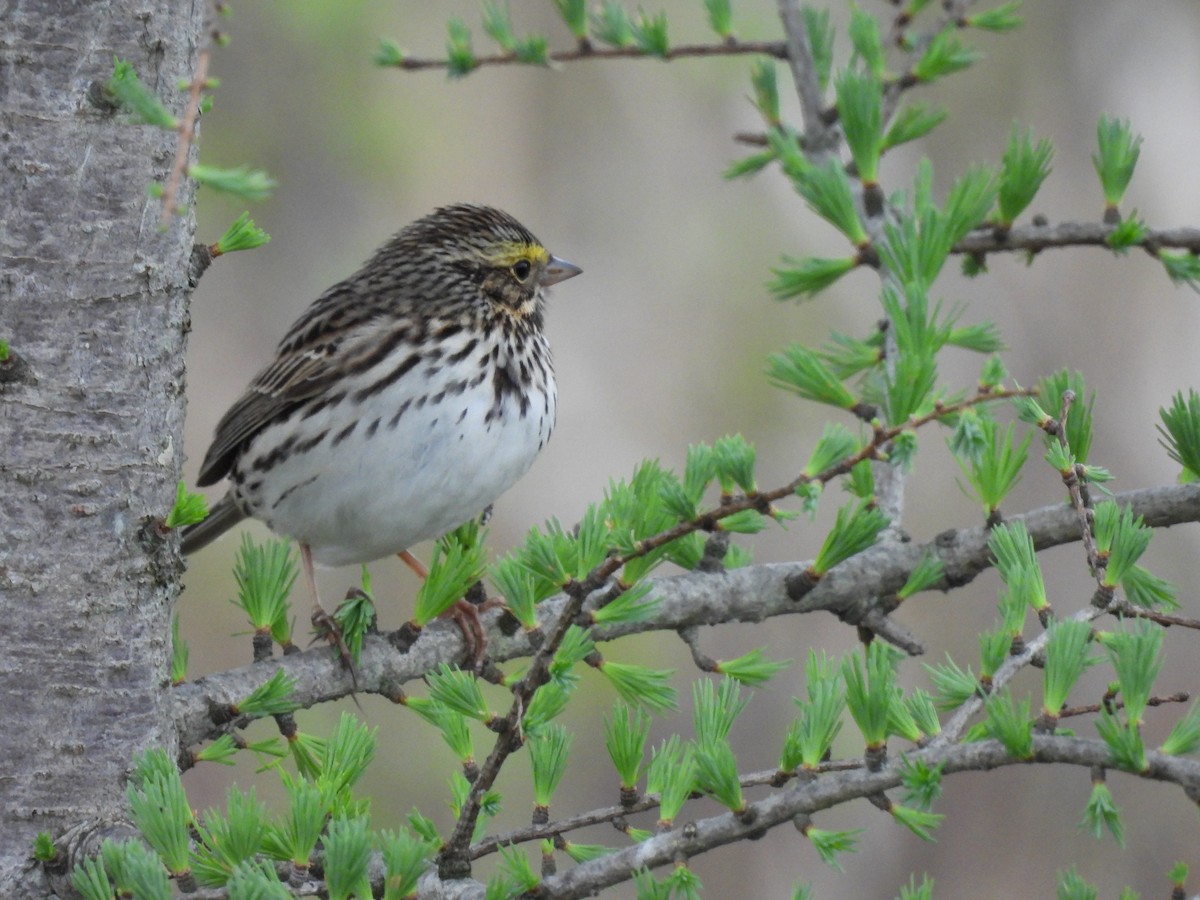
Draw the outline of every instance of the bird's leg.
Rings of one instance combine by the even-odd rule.
[[[397,554],[400,560],[423,581],[428,578],[428,569],[407,550],[402,550]]]
[[[464,598],[455,602],[453,606],[441,616],[455,621],[463,635],[466,654],[473,662],[477,669],[481,666],[486,645],[486,637],[479,614],[480,610],[475,604]],[[428,569],[408,551],[404,550],[398,553],[399,559],[423,581],[428,578]]]
[[[322,638],[334,645],[344,666],[349,670],[356,690],[357,688],[357,679],[351,655],[342,637],[341,630],[334,618],[324,608],[320,602],[315,577],[311,548],[307,543],[300,543],[300,547],[302,567],[313,605],[311,619],[317,638]]]

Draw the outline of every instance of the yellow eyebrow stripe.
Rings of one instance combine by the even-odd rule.
[[[500,267],[510,266],[523,259],[535,264],[545,265],[549,262],[550,254],[545,248],[538,244],[520,243],[505,243],[497,246],[494,252],[489,254],[487,258],[492,263]]]

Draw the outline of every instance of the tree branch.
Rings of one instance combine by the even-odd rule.
[[[1048,248],[1078,246],[1098,246],[1109,250],[1107,240],[1116,226],[1098,222],[1064,222],[1056,225],[1038,224],[1015,227],[1007,231],[991,228],[981,228],[970,234],[952,248],[951,252],[959,254],[983,254],[1001,252],[1022,252],[1036,253]],[[1200,228],[1182,227],[1178,228],[1148,229],[1142,240],[1132,245],[1143,248],[1152,255],[1159,249],[1168,247],[1186,249],[1194,253],[1200,253]]]
[[[669,61],[684,58],[745,55],[765,55],[783,59],[787,57],[788,48],[782,41],[741,41],[733,40],[715,44],[683,44],[671,47],[662,55],[647,52],[636,46],[618,47],[597,47],[589,42],[574,49],[549,52],[546,57],[552,65],[589,60],[634,59],[653,59]],[[408,71],[447,69],[451,62],[443,58],[404,57],[390,66]],[[537,65],[519,57],[513,53],[499,53],[474,57],[475,67],[514,65]]]
[[[749,566],[717,574],[696,573],[651,579],[653,593],[662,600],[657,614],[651,620],[592,628],[595,641],[609,641],[629,634],[735,622],[758,622],[775,616],[827,611],[857,625],[876,612],[873,598],[894,595],[927,551],[942,562],[945,577],[931,589],[946,591],[966,584],[992,565],[986,526],[945,531],[927,543],[894,543],[878,546],[842,563],[810,588],[804,580],[807,561]],[[182,747],[197,744],[247,722],[230,717],[228,710],[282,667],[295,682],[293,699],[303,707],[345,696],[354,689],[349,675],[330,648],[320,647],[273,662],[259,663],[180,684],[173,689],[174,718]],[[406,654],[397,652],[384,635],[367,636],[358,675],[359,690],[399,700],[405,683],[422,677],[442,662],[465,658],[461,631],[451,622],[436,622],[427,627]],[[1162,486],[1116,495],[1117,503],[1129,506],[1153,528],[1200,521],[1200,484]],[[1053,504],[1009,519],[1023,519],[1038,550],[1079,540],[1078,520],[1069,504]],[[505,613],[495,609],[484,614],[489,657],[499,663],[535,652],[528,633],[504,633]],[[547,625],[560,617],[567,598],[560,596],[539,604],[539,622]]]
[[[542,880],[538,895],[563,900],[594,895],[601,888],[625,881],[640,869],[672,864],[675,859],[691,857],[723,845],[759,836],[768,829],[787,824],[796,818],[898,787],[902,783],[901,766],[896,762],[876,772],[863,769],[828,775],[749,804],[748,813],[728,813],[688,823],[619,852],[581,864],[564,873]],[[931,768],[940,765],[945,775],[966,771],[985,771],[1016,764],[1057,763],[1084,767],[1111,766],[1111,752],[1101,740],[1034,735],[1032,758],[1021,761],[1009,755],[997,740],[908,752],[909,760],[919,760]],[[1148,770],[1136,774],[1144,778],[1178,784],[1191,793],[1200,790],[1200,762],[1147,751]]]

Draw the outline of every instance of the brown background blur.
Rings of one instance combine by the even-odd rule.
[[[350,273],[387,235],[436,206],[465,199],[504,207],[586,274],[554,290],[548,324],[559,379],[560,411],[554,439],[528,476],[497,504],[490,539],[496,553],[511,547],[530,525],[554,515],[571,524],[608,483],[648,456],[679,468],[687,443],[739,430],[758,445],[760,484],[779,484],[796,474],[828,414],[765,385],[764,356],[795,339],[817,344],[833,329],[864,335],[878,315],[875,276],[858,272],[808,305],[777,304],[763,286],[782,254],[845,254],[844,241],[809,212],[777,172],[726,183],[722,169],[746,152],[730,135],[761,127],[747,98],[752,60],[582,62],[553,71],[511,67],[483,70],[453,83],[439,72],[403,73],[370,64],[379,37],[392,37],[415,56],[441,55],[447,17],[460,15],[472,25],[480,53],[491,47],[478,28],[478,2],[368,4],[327,2],[237,4],[227,26],[233,44],[215,53],[211,71],[223,81],[203,126],[202,159],[211,164],[263,167],[281,183],[273,198],[250,209],[273,242],[258,251],[222,259],[205,277],[193,304],[186,475],[191,483],[218,418],[269,356],[287,326],[321,290]],[[1200,137],[1200,7],[1190,0],[1057,2],[1030,0],[1023,31],[977,38],[986,60],[919,97],[949,106],[952,117],[928,141],[889,156],[881,173],[888,192],[906,185],[921,154],[933,158],[940,193],[968,161],[998,162],[1014,119],[1055,143],[1055,170],[1034,205],[1053,221],[1098,218],[1103,202],[1089,158],[1101,112],[1129,118],[1146,140],[1125,207],[1157,226],[1200,223],[1195,145]],[[819,897],[893,897],[911,873],[930,872],[941,897],[1053,896],[1055,871],[1073,862],[1110,897],[1126,883],[1150,897],[1167,893],[1164,873],[1176,859],[1197,864],[1197,812],[1179,790],[1115,775],[1109,780],[1129,831],[1126,850],[1077,831],[1090,786],[1084,770],[1014,767],[1002,772],[949,778],[937,810],[949,816],[934,844],[924,844],[864,802],[816,817],[820,828],[865,828],[860,853],[844,856],[845,874],[834,873],[790,828],[694,861],[709,896],[789,897],[793,882],[811,880]],[[1119,490],[1169,482],[1176,470],[1156,442],[1157,407],[1196,382],[1200,298],[1170,285],[1160,266],[1139,253],[1123,261],[1097,250],[1045,253],[1031,266],[1012,256],[990,258],[991,276],[969,282],[950,271],[935,296],[969,303],[964,322],[993,319],[1013,348],[1004,360],[1023,385],[1063,365],[1082,369],[1098,394],[1093,462],[1112,469]],[[854,645],[853,632],[825,617],[796,617],[704,634],[705,650],[725,659],[760,645],[798,664],[756,695],[736,729],[735,748],[745,770],[775,766],[810,645],[839,654]],[[379,729],[379,752],[363,787],[375,797],[374,827],[393,827],[414,804],[446,825],[448,761],[440,737],[406,710],[364,697],[366,719]],[[249,662],[230,571],[237,538],[227,538],[191,561],[180,609],[195,675]],[[898,617],[925,639],[930,662],[954,657],[977,668],[975,634],[995,619],[996,579],[991,572],[965,591],[913,599]],[[580,733],[553,814],[616,802],[616,783],[602,746],[602,721],[614,694],[590,671],[565,721]],[[982,515],[959,490],[942,432],[926,431],[909,491],[905,527],[920,541],[947,527],[979,524]],[[601,648],[610,658],[677,668],[682,712],[655,725],[654,740],[674,728],[690,733],[691,660],[673,634],[658,634]],[[1158,535],[1147,561],[1177,585],[1187,614],[1196,615],[1198,531],[1190,526]],[[833,489],[816,528],[802,521],[753,541],[757,561],[812,557],[842,492]],[[1067,612],[1087,602],[1092,587],[1078,546],[1044,555],[1052,603]],[[383,628],[399,626],[410,610],[413,578],[397,563],[372,566]],[[1194,635],[1169,633],[1162,692],[1200,689]],[[250,784],[252,765],[208,766],[188,775],[193,806],[218,805],[231,778]],[[1012,513],[1062,499],[1056,475],[1035,463],[1005,509]],[[710,40],[700,1],[666,1],[673,43]],[[735,2],[737,32],[745,39],[778,37],[774,2]],[[507,827],[527,822],[527,762],[516,757],[501,783]],[[514,2],[517,33],[538,27],[560,48],[571,44],[548,3]],[[244,206],[202,194],[199,238],[213,241]],[[940,369],[947,385],[970,387],[981,358],[951,351]],[[342,569],[320,575],[324,596],[338,597],[358,573]],[[302,712],[300,726],[324,735],[341,709]],[[1105,686],[1104,668],[1093,671],[1072,701],[1095,702]],[[1160,740],[1179,708],[1150,712],[1150,743]],[[576,839],[622,845],[621,835],[598,828]],[[836,752],[859,751],[849,717]],[[794,120],[790,78],[780,67],[781,96]],[[904,668],[907,685],[929,685],[917,663]],[[278,800],[271,777],[258,777],[260,795]],[[1031,674],[1016,685],[1041,697]],[[697,803],[691,815],[712,815],[716,807]]]

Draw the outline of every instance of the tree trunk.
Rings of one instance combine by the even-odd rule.
[[[184,185],[176,201],[188,211],[159,230],[160,203],[147,195],[147,186],[170,172],[177,142],[175,133],[130,122],[128,114],[106,107],[96,87],[108,81],[115,56],[128,60],[173,113],[181,117],[187,100],[177,83],[190,79],[205,5],[155,0],[78,3],[28,0],[0,5],[0,337],[11,349],[0,368],[0,724],[0,858],[0,897],[49,897],[61,883],[31,862],[34,836],[44,830],[73,850],[89,848],[124,812],[124,783],[134,752],[153,745],[176,747],[169,716],[169,618],[180,565],[174,537],[163,537],[155,524],[170,511],[179,474],[184,401],[182,391],[188,288],[186,276],[193,231],[190,190]]]

